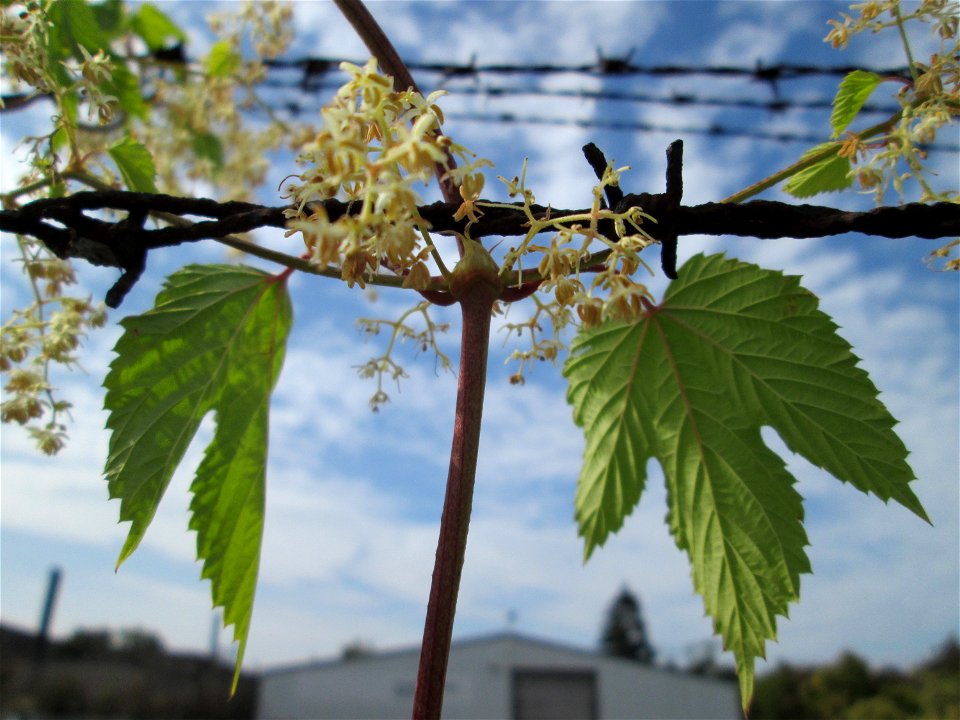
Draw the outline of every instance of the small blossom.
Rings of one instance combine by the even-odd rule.
[[[405,288],[410,288],[418,290],[423,290],[428,287],[431,279],[429,270],[423,262],[417,262],[410,270],[404,279],[402,286]]]
[[[588,329],[599,324],[602,317],[602,302],[594,298],[588,298],[577,305],[576,310],[584,328]]]

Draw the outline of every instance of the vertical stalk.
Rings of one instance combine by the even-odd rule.
[[[485,383],[492,305],[495,297],[489,284],[474,283],[460,300],[463,321],[457,399],[451,454],[440,532],[423,636],[412,717],[416,720],[439,720],[441,713],[448,658],[457,599],[466,545],[476,471]]]

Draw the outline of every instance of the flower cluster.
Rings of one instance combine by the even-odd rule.
[[[519,245],[508,250],[501,268],[501,277],[508,281],[515,277],[517,286],[534,279],[541,280],[540,291],[553,293],[553,301],[547,302],[535,297],[536,310],[526,322],[504,324],[504,329],[530,339],[529,349],[514,351],[508,360],[520,361],[520,367],[510,380],[516,384],[524,383],[523,370],[532,359],[554,361],[563,346],[560,337],[563,329],[574,322],[573,309],[583,327],[589,328],[606,320],[635,321],[644,311],[644,301],[652,298],[647,287],[634,278],[641,265],[648,268],[640,257],[640,252],[655,242],[641,225],[655,220],[635,207],[620,213],[603,207],[604,188],[619,185],[621,173],[630,168],[608,165],[600,181],[593,189],[593,201],[588,213],[537,218],[531,210],[536,196],[525,184],[526,167],[525,163],[521,175],[510,180],[501,177],[511,197],[520,197],[527,218],[528,232]],[[524,261],[529,255],[539,259],[534,277],[524,274]],[[551,337],[544,336],[540,319],[548,317],[552,327]],[[613,238],[601,232],[600,222],[613,226]],[[546,244],[536,241],[536,236],[545,232],[554,232]],[[480,207],[513,207],[500,203],[480,202]],[[588,283],[584,275],[592,276]]]
[[[0,407],[3,423],[13,422],[27,427],[42,452],[53,455],[62,448],[67,434],[59,417],[70,408],[70,403],[57,398],[49,379],[53,365],[71,366],[76,363],[75,353],[87,328],[103,327],[106,322],[106,314],[102,305],[63,294],[65,287],[76,282],[72,267],[66,262],[50,256],[45,250],[29,240],[20,239],[21,259],[34,295],[34,302],[28,307],[15,311],[3,325],[0,334],[0,369],[5,377],[4,389],[6,396]]]
[[[390,331],[390,339],[387,347],[382,355],[371,359],[357,369],[361,378],[377,378],[377,389],[370,400],[371,410],[378,411],[380,406],[389,401],[389,396],[383,388],[384,377],[388,375],[399,384],[399,380],[408,376],[404,369],[393,358],[393,351],[398,340],[402,342],[410,341],[422,352],[434,351],[439,369],[447,371],[453,370],[449,359],[440,349],[437,342],[437,335],[448,330],[448,324],[434,322],[429,313],[430,302],[423,301],[404,313],[395,321],[365,318],[361,318],[356,322],[364,332],[372,336],[378,335],[387,327]],[[419,314],[423,322],[423,329],[419,329],[408,323],[408,318]]]
[[[504,363],[519,362],[518,368],[509,378],[511,384],[520,385],[525,383],[525,368],[533,361],[557,363],[558,354],[566,347],[560,338],[562,330],[574,322],[569,308],[554,300],[550,302],[544,301],[535,294],[530,298],[536,306],[533,314],[524,321],[518,323],[506,322],[501,329],[508,333],[508,337],[514,333],[520,338],[527,336],[530,341],[526,349],[514,348]],[[551,332],[550,337],[544,336],[543,317],[550,321]]]
[[[10,80],[12,88],[23,95],[10,94],[24,103],[40,96],[51,96],[59,110],[52,118],[52,126],[48,134],[25,139],[31,170],[21,178],[21,185],[53,182],[57,170],[53,145],[67,142],[75,155],[77,150],[78,110],[83,107],[87,118],[97,120],[91,130],[111,122],[117,110],[118,99],[103,89],[112,81],[113,63],[102,49],[92,54],[78,44],[78,56],[59,60],[53,54],[60,51],[53,37],[55,28],[50,11],[53,5],[52,0],[33,0],[20,6],[5,6],[0,17],[0,32],[3,38],[3,74]]]
[[[436,92],[425,98],[411,89],[395,92],[392,79],[378,73],[374,59],[362,67],[344,62],[341,67],[351,78],[322,111],[323,127],[301,153],[298,161],[308,166],[285,190],[294,203],[287,213],[288,235],[301,232],[313,263],[323,266],[338,266],[344,281],[364,287],[368,277],[384,268],[404,278],[404,287],[427,289],[431,279],[426,263],[434,247],[417,209],[420,199],[414,188],[417,183],[427,184],[438,166],[446,169],[446,176],[460,186],[464,199],[463,212],[475,218],[474,203],[483,187],[483,178],[476,170],[489,162],[475,159],[474,155],[438,132],[444,116],[434,101],[444,93]],[[331,221],[322,205],[311,203],[339,197],[354,203],[358,210]],[[454,168],[451,157],[460,157],[466,164]]]
[[[47,64],[46,39],[48,28],[48,21],[40,2],[30,1],[25,4],[25,9],[21,12],[17,12],[12,8],[4,6],[0,21],[0,35],[3,39],[3,73],[15,83],[21,83],[33,88],[38,93],[51,93],[55,84],[46,72]]]
[[[896,28],[906,21],[916,19],[933,24],[935,32],[943,39],[951,39],[957,35],[958,24],[955,3],[950,0],[923,0],[918,4],[911,3],[909,12],[901,12],[901,0],[871,0],[850,5],[850,9],[855,12],[855,16],[848,13],[840,13],[841,20],[828,20],[831,30],[824,39],[836,49],[844,48],[849,42],[852,36],[867,30],[876,33],[888,28]]]

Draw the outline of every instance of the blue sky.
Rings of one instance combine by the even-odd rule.
[[[273,407],[265,539],[247,663],[252,669],[334,654],[354,639],[383,648],[419,642],[438,528],[453,412],[455,377],[435,372],[433,360],[405,347],[399,357],[410,375],[379,414],[368,411],[372,383],[357,378],[356,367],[382,350],[353,324],[359,316],[393,318],[414,302],[406,295],[381,290],[376,299],[332,281],[294,275],[290,283],[297,317]],[[913,486],[934,522],[931,528],[899,506],[885,506],[786,452],[772,431],[764,435],[786,458],[804,496],[813,575],[802,578],[802,598],[767,651],[771,661],[824,662],[848,647],[877,664],[911,665],[958,629],[958,475],[958,276],[927,270],[922,258],[937,245],[930,241],[873,239],[853,235],[815,241],[682,237],[680,261],[696,252],[722,252],[803,277],[853,345],[896,418],[918,480]],[[501,630],[514,615],[514,629],[581,646],[595,645],[607,606],[624,584],[640,595],[652,641],[662,656],[683,663],[712,633],[701,599],[692,592],[687,560],[667,534],[662,474],[654,462],[644,497],[621,531],[585,565],[571,513],[583,442],[571,418],[558,368],[537,365],[522,388],[508,385],[510,341],[499,331],[494,335],[474,509],[455,632],[461,636]],[[187,532],[188,485],[211,427],[204,426],[172,484],[140,549],[115,575],[113,567],[125,533],[101,476],[107,443],[100,385],[124,314],[148,309],[163,277],[187,262],[223,262],[223,248],[211,244],[152,254],[146,275],[106,329],[91,335],[81,370],[57,381],[75,407],[70,445],[55,459],[40,458],[17,428],[3,427],[0,496],[0,614],[4,622],[35,628],[49,567],[66,570],[53,630],[63,637],[78,627],[138,626],[160,633],[173,648],[205,648],[211,631],[209,587],[199,580],[192,534]],[[903,56],[895,35],[862,38],[841,54],[820,41],[843,4],[811,2],[375,3],[371,8],[406,59],[420,61],[579,64],[632,53],[632,62],[651,65],[860,64],[873,68],[902,65]],[[678,136],[685,140],[685,203],[718,200],[796,159],[808,145],[685,133],[611,131],[594,128],[450,120],[445,131],[497,165],[486,183],[490,194],[504,197],[493,177],[518,174],[524,157],[529,158],[528,183],[540,201],[559,207],[586,207],[594,178],[579,149],[590,140],[631,171],[622,178],[627,192],[662,192],[665,147]],[[456,93],[457,87],[506,82],[504,78],[447,80],[446,112],[503,112],[559,118],[631,120],[672,127],[709,127],[712,123],[771,132],[829,135],[826,111],[775,114],[719,108],[522,97],[494,99]],[[741,79],[570,76],[540,78],[543,87],[771,99],[771,87]],[[295,56],[310,54],[365,59],[366,52],[331,3],[298,2]],[[199,24],[207,3],[166,2],[162,8],[191,31],[192,53],[210,42]],[[785,98],[832,97],[836,79],[781,82]],[[289,156],[278,156],[259,199],[280,205],[274,187],[296,168]],[[3,263],[3,314],[25,298],[23,284],[8,263]],[[101,297],[115,273],[83,266],[78,270],[84,291]],[[1,151],[9,157],[31,114],[5,115]],[[930,155],[943,187],[958,186],[956,155]],[[817,203],[868,210],[873,199],[850,192],[819,197]],[[266,232],[260,239],[295,253],[294,241]],[[456,360],[456,331],[443,340],[444,350]],[[437,75],[418,75],[425,92],[436,89]],[[918,57],[930,54],[929,38],[917,37]],[[522,321],[530,308],[518,306],[507,318]],[[11,186],[14,170],[4,162],[3,187]],[[650,286],[659,295],[666,285],[659,277]],[[457,323],[454,311],[436,314]],[[956,127],[944,139],[957,143]]]

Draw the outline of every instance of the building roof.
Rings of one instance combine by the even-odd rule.
[[[492,645],[504,642],[510,642],[522,647],[540,648],[577,656],[586,661],[590,660],[617,663],[621,663],[626,667],[657,673],[677,674],[676,672],[654,665],[645,665],[629,659],[603,654],[597,649],[583,647],[509,630],[454,639],[451,644],[451,655],[458,650]],[[420,652],[420,645],[412,645],[404,647],[384,650],[373,650],[369,653],[349,658],[331,658],[289,663],[264,670],[259,674],[263,677],[350,665],[360,666],[365,663],[401,657],[405,655],[418,656]],[[709,682],[719,681],[730,684],[728,680],[701,676],[695,676],[699,679]]]

